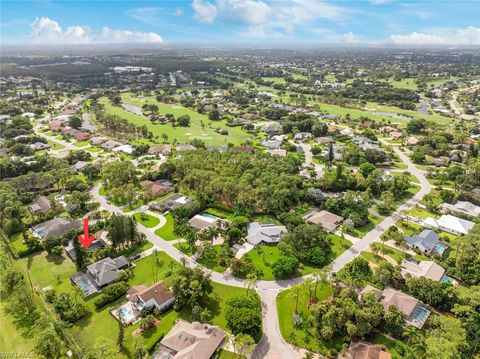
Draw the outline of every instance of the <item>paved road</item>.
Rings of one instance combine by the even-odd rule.
[[[284,341],[279,329],[276,302],[276,297],[280,291],[288,288],[302,281],[306,277],[274,281],[258,281],[256,290],[261,298],[264,334],[254,353],[252,358],[262,358],[269,354],[276,354],[283,358],[301,358],[304,352],[297,349]],[[406,155],[393,145],[393,150],[407,166],[409,172],[417,178],[421,185],[421,190],[405,203],[400,206],[393,214],[387,217],[371,231],[362,238],[355,241],[352,246],[332,263],[332,271],[337,272],[357,256],[373,242],[379,238],[381,234],[397,221],[400,217],[400,213],[413,207],[430,191],[431,186],[424,176],[424,172],[416,168]],[[137,227],[156,248],[165,252],[177,261],[185,260],[187,265],[193,267],[198,265],[194,260],[186,256],[172,245],[172,244],[155,235],[153,230],[141,226]],[[227,272],[223,273],[211,272],[211,279],[218,283],[239,287],[244,287],[244,281]],[[121,208],[111,204],[99,193],[100,184],[96,184],[92,190],[92,195],[95,201],[99,202],[103,208],[113,213],[124,213]],[[164,217],[156,214],[159,218]]]
[[[418,169],[401,150],[394,146],[392,146],[394,151],[407,166],[408,171],[419,180],[421,187],[420,191],[418,192],[406,202],[398,207],[394,213],[387,217],[378,225],[364,236],[363,238],[356,242],[346,251],[334,260],[332,264],[332,271],[337,272],[357,256],[364,250],[391,226],[399,219],[402,211],[411,209],[413,207],[431,190],[431,186],[425,177],[423,171]],[[380,141],[386,144],[386,142]]]

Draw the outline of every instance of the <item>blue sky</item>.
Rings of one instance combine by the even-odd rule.
[[[95,43],[148,43],[165,45],[181,43],[190,44],[267,44],[284,45],[333,43],[338,44],[362,43],[403,44],[445,44],[480,45],[480,6],[478,1],[439,0],[419,1],[373,0],[341,1],[297,0],[262,1],[258,0],[120,1],[80,1],[68,0],[58,1],[48,0],[26,1],[21,0],[9,1],[1,0],[1,43],[6,44],[72,44]]]

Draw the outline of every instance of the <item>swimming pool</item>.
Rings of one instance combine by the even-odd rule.
[[[444,255],[443,254],[447,248],[447,246],[441,243],[439,243],[435,245],[434,250],[434,251],[440,255]]]
[[[453,279],[447,275],[444,275],[441,279],[440,281],[443,283],[452,283],[453,281]]]
[[[421,306],[417,305],[410,316],[412,320],[414,320],[422,324],[425,322],[430,314],[430,311],[425,308]]]
[[[74,279],[74,283],[79,287],[86,297],[87,296],[88,296],[96,292],[98,292],[97,291],[96,287],[85,278],[83,276],[79,276]]]
[[[212,222],[217,220],[220,219],[216,216],[206,212],[204,214],[203,212],[201,216],[209,219],[213,221]]]
[[[136,319],[136,316],[133,310],[133,309],[129,303],[127,303],[119,308],[118,310],[118,314],[121,319],[124,323],[130,323]]]

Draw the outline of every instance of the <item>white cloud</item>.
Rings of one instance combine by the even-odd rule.
[[[143,32],[123,30],[117,30],[104,27],[100,35],[95,38],[95,42],[102,43],[145,43],[158,44],[163,42],[161,36],[156,33],[150,32]]]
[[[93,34],[87,27],[77,26],[70,26],[64,31],[57,21],[51,19],[46,17],[41,17],[34,20],[31,24],[32,30],[28,38],[31,43],[40,44],[77,44],[100,43],[153,43],[157,44],[163,42],[161,36],[156,33],[150,32],[142,32],[111,29],[107,27],[103,28],[100,34]]]
[[[391,35],[390,40],[396,44],[422,44],[443,45],[441,44],[450,45],[480,45],[480,28],[470,26],[464,29],[458,29],[455,31],[450,31],[440,35],[436,34],[430,34],[414,32],[408,35]]]
[[[342,35],[341,34],[341,38],[342,42],[349,43],[358,43],[359,41],[357,37],[351,32],[349,32]]]
[[[45,17],[37,18],[31,23],[32,30],[28,39],[33,43],[43,43],[47,44],[58,43],[86,43],[90,42],[86,29],[79,26],[73,26],[69,27],[64,31],[57,22]]]
[[[389,3],[392,0],[370,0],[370,4],[371,3],[374,5],[381,5]]]
[[[192,5],[195,14],[194,17],[198,20],[205,23],[211,23],[216,19],[228,23],[233,23],[248,26],[243,35],[269,36],[275,34],[283,33],[283,35],[290,35],[296,27],[305,25],[316,20],[323,19],[338,21],[345,20],[345,15],[350,10],[316,0],[288,0],[269,2],[258,0],[216,0],[212,2],[201,0],[193,0]]]
[[[177,16],[182,16],[184,14],[184,10],[181,8],[179,7],[175,9],[175,11],[174,15]]]
[[[195,13],[194,17],[201,22],[206,23],[212,23],[218,13],[218,10],[216,6],[209,2],[205,2],[201,0],[193,0],[192,5],[192,7]]]

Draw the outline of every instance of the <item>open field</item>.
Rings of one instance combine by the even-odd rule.
[[[172,113],[177,118],[182,115],[190,115],[190,127],[173,127],[169,124],[153,124],[147,117],[138,115],[119,107],[113,106],[106,97],[101,98],[99,102],[105,106],[106,112],[123,118],[133,123],[138,126],[146,125],[149,130],[156,136],[161,137],[165,133],[168,137],[168,142],[172,143],[175,139],[178,143],[188,143],[194,139],[199,139],[210,145],[225,145],[230,142],[237,145],[251,138],[251,135],[244,131],[239,127],[230,127],[225,124],[225,121],[218,121],[214,122],[209,120],[208,116],[184,107],[179,104],[165,104],[156,101],[154,97],[142,97],[138,98],[131,94],[127,93],[122,96],[124,103],[134,105],[140,107],[146,103],[158,105],[160,114]],[[217,129],[223,129],[228,131],[230,135],[221,135],[214,131]],[[205,127],[202,129],[202,122]]]

